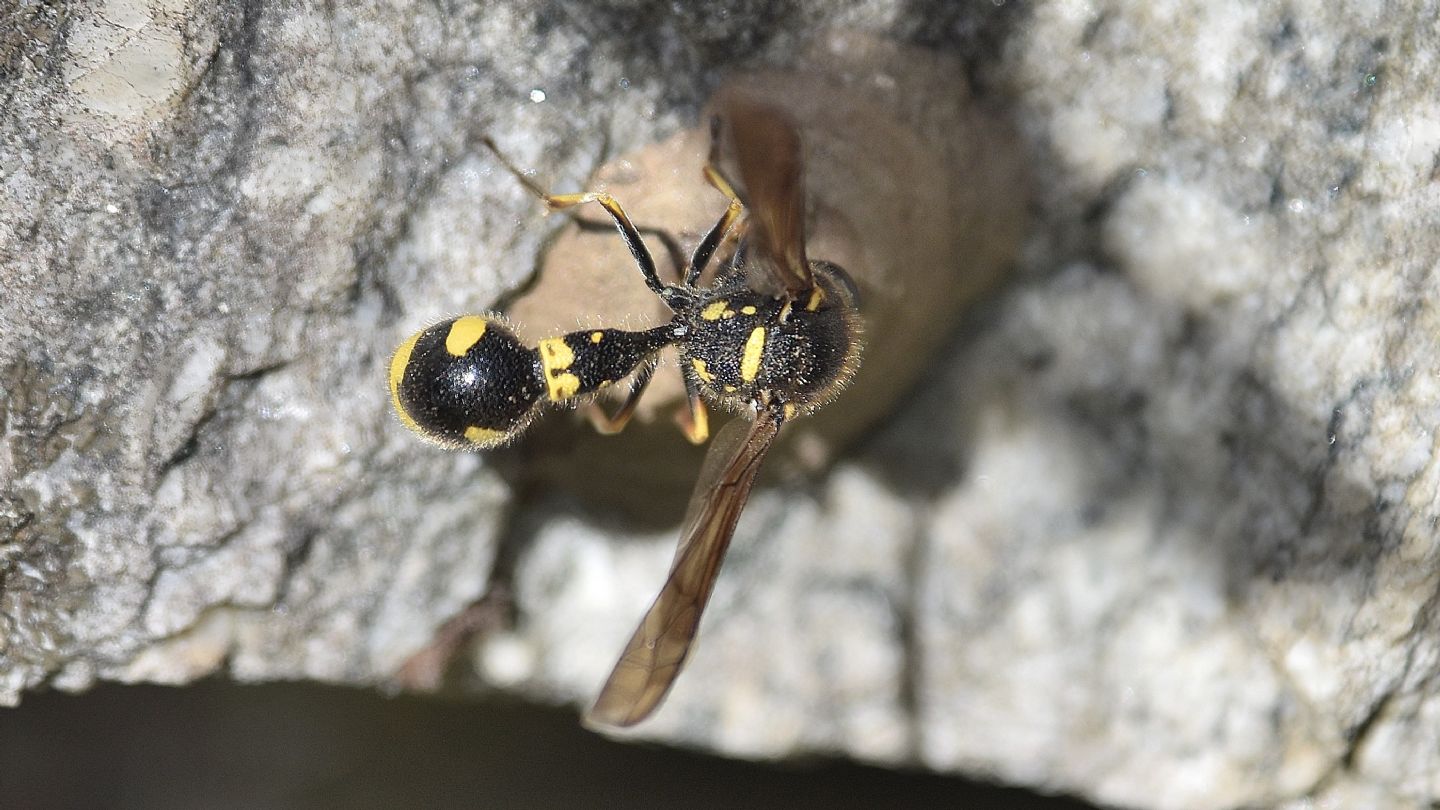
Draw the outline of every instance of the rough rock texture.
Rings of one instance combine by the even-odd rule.
[[[850,28],[958,54],[981,102],[1010,113],[1037,195],[1017,281],[963,324],[889,427],[818,479],[762,488],[747,514],[688,672],[645,734],[754,757],[823,750],[982,775],[1135,807],[1418,806],[1440,799],[1440,584],[1436,234],[1440,232],[1440,16],[1430,3],[999,3],[728,4],[555,3],[290,6],[113,0],[8,4],[0,14],[0,696],[11,702],[44,683],[77,690],[98,679],[186,681],[221,668],[239,679],[303,678],[384,684],[446,615],[481,592],[499,550],[511,557],[517,623],[476,648],[478,670],[487,682],[553,700],[588,700],[663,574],[676,527],[635,523],[525,475],[525,446],[490,457],[440,455],[400,432],[387,414],[382,375],[389,350],[417,320],[487,306],[528,278],[553,227],[468,140],[481,127],[564,187],[577,187],[606,157],[679,131],[728,71],[785,63],[828,28]]]

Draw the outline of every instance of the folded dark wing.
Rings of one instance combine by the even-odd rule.
[[[663,700],[682,667],[690,649],[741,512],[745,504],[762,461],[779,430],[779,421],[763,408],[746,431],[745,420],[734,420],[714,439],[692,499],[684,530],[669,577],[628,643],[586,719],[586,723],[628,727],[646,718]]]
[[[805,251],[804,149],[798,128],[782,109],[747,97],[737,90],[721,94],[715,104],[711,161],[732,184],[746,205],[748,218],[748,268],[754,288],[793,300],[804,297],[815,285]]]

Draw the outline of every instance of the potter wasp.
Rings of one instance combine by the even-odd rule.
[[[534,347],[524,345],[500,315],[468,315],[432,325],[404,341],[391,360],[389,379],[393,405],[403,423],[430,441],[452,448],[486,449],[512,441],[544,407],[585,401],[604,389],[629,377],[629,392],[613,415],[588,402],[590,418],[603,433],[623,429],[652,377],[661,348],[676,348],[689,403],[682,426],[690,440],[703,443],[709,435],[706,402],[743,414],[716,434],[703,464],[668,578],[625,648],[586,721],[626,727],[645,719],[664,698],[686,659],[737,522],[764,459],[785,423],[821,408],[841,390],[860,364],[861,324],[854,285],[840,266],[807,258],[802,143],[798,128],[781,110],[738,94],[723,95],[711,120],[711,146],[703,177],[729,201],[725,212],[697,245],[677,284],[663,283],[647,245],[619,203],[605,192],[553,195],[537,187],[487,140],[486,145],[526,187],[554,211],[596,202],[610,215],[650,289],[674,313],[668,322],[645,330],[587,329],[543,339]],[[701,279],[719,251],[723,255],[709,284]]]

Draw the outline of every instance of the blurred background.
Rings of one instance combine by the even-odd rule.
[[[213,680],[186,688],[105,685],[81,696],[53,692],[28,696],[21,708],[0,712],[0,806],[7,810],[61,808],[227,810],[245,808],[573,808],[577,807],[796,808],[926,808],[983,807],[1004,810],[1082,810],[1092,805],[924,773],[891,771],[837,759],[818,759],[785,767],[734,761],[642,744],[621,744],[582,729],[574,712],[498,700],[480,702],[410,697],[387,698],[371,691],[309,685],[246,686]]]

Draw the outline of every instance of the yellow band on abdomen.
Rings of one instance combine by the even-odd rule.
[[[399,391],[415,345],[424,332],[420,331],[415,333],[399,346],[392,357],[389,372],[389,384],[393,408],[403,424],[409,429],[423,435],[424,431],[420,428],[401,401]]]
[[[574,362],[574,352],[561,337],[542,339],[538,347],[540,352],[543,371],[547,386],[547,393],[551,401],[559,402],[573,397],[578,393],[580,386],[580,379],[568,370]]]

